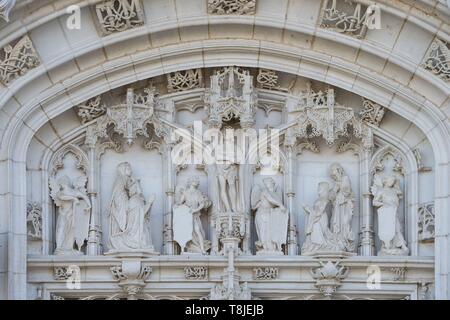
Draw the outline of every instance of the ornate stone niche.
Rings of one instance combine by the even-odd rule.
[[[368,166],[373,146],[373,132],[352,109],[337,103],[335,91],[331,89],[313,91],[311,83],[306,83],[306,90],[301,93],[298,105],[290,110],[290,117],[296,121],[287,131],[284,142],[291,169],[287,170],[296,172],[288,187],[295,191],[296,199],[292,200],[291,209],[297,214],[296,223],[299,227],[300,240],[303,254],[319,254],[327,251],[356,253],[363,250],[360,245],[363,240],[368,243],[372,242],[370,232],[359,238],[357,233],[362,223],[362,217],[367,214],[368,208],[362,200],[362,193],[369,190],[368,178],[361,175],[361,169]]]
[[[105,114],[97,118],[87,127],[85,144],[89,149],[96,166],[97,173],[93,175],[96,192],[99,196],[95,198],[98,216],[94,219],[99,226],[103,226],[103,236],[102,243],[107,252],[118,251],[125,249],[141,250],[149,253],[161,250],[163,246],[162,242],[153,243],[151,234],[159,232],[164,228],[164,217],[162,213],[166,204],[162,198],[155,195],[163,193],[164,181],[163,172],[170,169],[169,164],[164,165],[163,158],[167,158],[169,150],[165,146],[165,139],[169,139],[170,127],[166,126],[162,114],[155,109],[160,103],[154,88],[146,88],[141,92],[137,92],[132,88],[128,88],[124,102],[115,105],[107,106]],[[134,239],[125,239],[112,241],[112,227],[113,221],[109,219],[113,203],[121,204],[119,200],[115,200],[120,193],[118,183],[120,182],[121,168],[127,166],[130,172],[129,182],[125,183],[122,192],[126,193],[129,201],[134,201],[133,197],[135,190],[137,199],[141,197],[145,198],[140,207],[145,210],[145,229],[149,230],[148,239],[139,245],[132,244]],[[140,203],[136,202],[136,211]],[[152,166],[147,165],[152,162]]]
[[[409,250],[404,232],[406,223],[405,206],[403,202],[408,199],[405,190],[405,178],[406,170],[403,157],[400,152],[389,146],[380,149],[373,157],[371,167],[372,183],[371,192],[373,196],[373,201],[374,211],[378,211],[374,215],[375,225],[374,229],[378,240],[378,255],[409,255]]]
[[[49,171],[49,188],[50,196],[53,201],[56,214],[56,222],[55,239],[56,247],[54,253],[56,255],[78,255],[85,254],[87,250],[87,243],[89,238],[92,204],[88,192],[88,175],[90,166],[88,158],[86,154],[79,146],[72,144],[68,144],[56,152],[52,159]]]

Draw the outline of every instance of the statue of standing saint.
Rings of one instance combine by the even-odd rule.
[[[176,192],[177,204],[174,209],[174,221],[173,225],[174,231],[174,239],[180,246],[183,254],[185,247],[188,253],[197,253],[206,255],[211,246],[211,242],[205,239],[205,233],[201,219],[201,211],[208,209],[211,205],[211,203],[205,194],[202,193],[199,189],[200,182],[198,177],[196,176],[189,179],[185,187],[178,187]]]
[[[153,252],[154,250],[152,243],[150,231],[150,210],[155,200],[154,194],[146,203],[141,186],[139,181],[133,177],[131,166],[127,161],[118,165],[117,170],[118,174],[113,187],[113,191],[110,203],[108,209],[108,213],[110,221],[110,229],[109,240],[110,252],[122,252],[143,250]]]
[[[55,255],[82,255],[82,247],[88,238],[90,217],[91,207],[91,203],[86,191],[85,187],[87,180],[85,176],[79,177],[74,184],[68,176],[62,176],[59,180],[51,179],[50,182],[51,195],[58,209],[58,216],[56,226],[56,244]]]
[[[396,176],[391,174],[381,178],[380,175],[375,175],[374,180],[374,184],[372,187],[372,193],[374,196],[373,205],[378,208],[378,235],[382,243],[382,247],[378,255],[408,255],[409,251],[407,247],[406,242],[402,234],[398,214],[398,210],[402,193],[398,184],[398,180]]]
[[[288,211],[282,203],[282,195],[273,178],[268,178],[263,180],[264,184],[263,187],[255,187],[252,192],[252,209],[256,211],[255,222],[257,234],[259,240],[256,242],[257,254],[283,254],[283,248],[282,246],[286,244],[287,239],[288,217],[289,219]]]
[[[331,220],[331,230],[335,238],[339,243],[343,251],[354,252],[356,248],[355,240],[355,236],[352,230],[352,220],[354,212],[354,205],[355,197],[352,190],[350,178],[345,172],[343,168],[340,164],[335,163],[331,166],[330,173],[331,178],[333,179],[335,183],[331,198],[333,205],[333,210]]]

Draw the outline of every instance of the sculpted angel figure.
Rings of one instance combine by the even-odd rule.
[[[350,178],[345,172],[343,168],[340,164],[336,163],[330,167],[330,175],[335,183],[330,199],[331,198],[333,204],[333,208],[331,220],[331,230],[335,237],[340,243],[342,250],[352,252],[356,250],[355,236],[352,230],[352,220],[354,212],[354,205],[355,197],[352,190]]]
[[[174,209],[174,239],[180,244],[183,253],[185,247],[189,253],[198,253],[206,255],[211,246],[210,241],[205,239],[205,232],[202,225],[201,216],[202,211],[208,209],[211,205],[211,201],[199,189],[200,182],[199,177],[195,176],[190,178],[185,186],[177,187],[176,195],[177,201],[177,205]]]
[[[258,254],[282,254],[283,250],[282,245],[286,245],[287,237],[288,211],[283,204],[281,192],[273,178],[266,178],[263,182],[263,187],[256,186],[252,192],[252,209],[256,211],[255,222],[258,239],[256,243]]]
[[[154,194],[146,203],[141,187],[140,181],[133,177],[131,166],[127,161],[118,165],[117,170],[117,177],[114,184],[111,200],[108,209],[108,213],[110,221],[110,225],[109,244],[111,251],[120,251],[145,249],[153,251],[150,229],[149,214],[151,208],[155,200]]]
[[[55,255],[79,255],[84,254],[80,251],[88,237],[91,207],[91,203],[86,191],[85,187],[87,180],[84,176],[80,177],[72,184],[71,179],[67,176],[63,176],[59,180],[53,179],[50,181],[51,195],[58,209],[58,216],[56,226],[56,244]]]
[[[312,209],[304,205],[304,209],[308,217],[306,228],[306,240],[302,247],[302,254],[313,254],[322,251],[338,251],[340,250],[339,246],[333,238],[333,235],[329,228],[328,214],[327,209],[330,203],[330,185],[326,182],[321,182],[318,186],[318,198],[315,202]]]
[[[400,199],[402,195],[397,177],[392,174],[382,177],[377,173],[374,177],[374,183],[372,187],[372,193],[374,197],[373,201],[373,205],[378,208],[377,212],[378,216],[378,235],[382,243],[382,247],[378,255],[406,255],[410,252],[401,231],[401,227],[398,215],[398,210],[400,203]]]

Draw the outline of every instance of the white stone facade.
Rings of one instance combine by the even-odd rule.
[[[365,0],[120,0],[106,1],[0,0],[0,299],[109,299],[263,299],[450,299],[450,43],[450,9],[445,1],[423,0],[412,2],[380,0],[375,8]],[[180,141],[173,135],[179,131],[202,135],[209,129],[223,130],[230,128],[245,130],[279,129],[279,163],[269,166],[276,150],[261,158],[245,143],[236,145],[246,150],[245,159],[256,157],[255,163],[177,163],[173,154]],[[370,14],[381,14],[380,25],[370,18]]]

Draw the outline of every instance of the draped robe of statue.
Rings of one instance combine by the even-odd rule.
[[[123,163],[118,166],[118,175],[114,184],[112,195],[108,210],[110,221],[110,227],[109,244],[111,251],[121,251],[147,249],[151,251],[153,250],[148,222],[147,215],[153,203],[154,199],[150,200],[147,205],[144,199],[139,181],[133,178],[130,164]]]
[[[339,247],[334,239],[329,227],[328,215],[327,208],[330,202],[329,197],[329,192],[330,188],[329,183],[323,182],[318,185],[318,198],[315,202],[313,208],[304,207],[305,212],[308,214],[308,221],[306,227],[306,238],[302,248],[302,254],[313,254],[322,251],[326,252],[335,251],[339,251]]]
[[[356,250],[355,237],[352,228],[352,220],[354,212],[354,204],[355,198],[352,190],[350,178],[345,173],[344,169],[338,163],[331,166],[331,175],[335,183],[334,190],[332,198],[333,202],[333,210],[331,220],[331,230],[335,237],[339,242],[342,250],[345,251],[352,252]]]
[[[210,207],[211,203],[206,196],[198,189],[199,185],[199,180],[196,178],[191,178],[188,182],[186,188],[178,187],[176,192],[178,205],[174,209],[174,240],[177,241],[183,251],[186,246],[188,253],[194,253],[207,254],[207,250],[211,247],[210,241],[206,240],[205,233],[202,225],[201,216],[202,211]],[[182,218],[178,215],[188,213],[190,214]],[[186,207],[190,210],[186,211]],[[184,224],[188,222],[188,226]]]
[[[69,255],[73,254],[78,255],[82,254],[81,249],[88,237],[91,205],[90,200],[86,194],[79,189],[73,187],[70,178],[64,175],[58,182],[54,181],[51,182],[52,196],[58,209],[58,216],[56,226],[56,244],[55,255]],[[82,184],[86,182],[85,178],[81,178]],[[76,244],[76,251],[74,248]]]
[[[256,243],[258,254],[282,254],[282,246],[286,244],[287,238],[288,213],[282,202],[282,198],[276,191],[275,181],[270,178],[264,180],[264,186],[261,191],[257,186],[252,193],[252,206],[253,210],[256,210],[255,223],[258,239]]]
[[[397,178],[393,174],[382,179],[379,177],[375,177],[375,183],[372,189],[374,195],[373,206],[378,207],[377,211],[378,223],[378,235],[382,243],[382,247],[378,255],[407,255],[409,251],[401,231],[401,227],[398,215],[398,210],[400,203],[400,198],[402,193],[399,187],[396,186]]]

